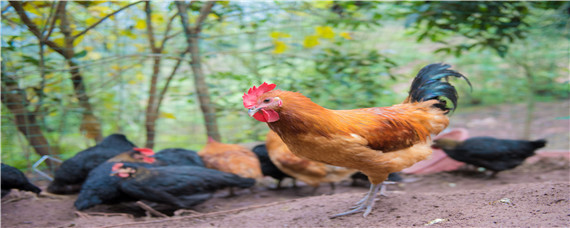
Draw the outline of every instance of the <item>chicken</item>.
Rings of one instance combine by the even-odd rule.
[[[331,183],[331,187],[334,191],[334,183],[348,178],[358,170],[354,169],[348,169],[343,167],[333,166],[299,157],[292,153],[287,146],[275,132],[269,131],[267,135],[266,142],[267,149],[269,156],[272,161],[280,170],[296,179],[304,182],[313,187],[313,194],[321,183]]]
[[[120,162],[105,162],[94,169],[90,172],[86,180],[83,184],[80,192],[74,204],[75,207],[79,210],[84,210],[99,204],[113,204],[123,202],[135,201],[136,200],[123,193],[119,188],[120,177],[110,175],[113,166]],[[132,166],[139,166],[152,167],[152,164],[144,163],[139,163],[125,162],[123,163]]]
[[[12,189],[16,189],[33,192],[39,195],[42,190],[36,186],[29,182],[26,176],[18,169],[3,163],[1,165],[1,197],[6,196]]]
[[[212,197],[214,192],[219,189],[229,187],[249,188],[255,184],[255,180],[250,178],[243,178],[237,175],[197,166],[166,166],[145,168],[141,166],[133,166],[128,164],[116,163],[112,169],[112,175],[116,175],[121,178],[119,186],[119,189],[130,197],[141,200],[146,200],[171,205],[180,208],[188,208],[201,203]]]
[[[364,211],[363,216],[367,216],[373,208],[375,196],[389,173],[400,171],[431,155],[430,136],[437,134],[448,126],[449,120],[446,114],[456,108],[458,96],[455,88],[447,82],[440,79],[451,77],[464,78],[470,84],[466,77],[450,68],[448,64],[430,64],[422,69],[414,79],[408,96],[403,103],[387,107],[368,108],[349,110],[332,110],[321,107],[300,93],[280,90],[273,90],[277,85],[264,83],[257,88],[253,86],[243,97],[243,103],[249,115],[259,121],[267,123],[270,129],[277,133],[291,151],[297,156],[331,165],[356,169],[367,175],[372,187],[362,200],[358,202],[354,209],[332,216],[336,217]],[[448,108],[444,98],[451,102],[452,106]]]
[[[364,181],[368,181],[368,176],[367,176],[361,172],[357,172],[350,177],[352,180],[351,186],[358,186],[358,184],[357,182],[361,180]],[[403,180],[399,173],[390,173],[388,177],[387,176],[387,181],[392,182],[402,182]]]
[[[226,144],[215,141],[213,138],[209,137],[206,146],[201,150],[198,153],[207,168],[214,169],[225,172],[235,174],[241,177],[248,178],[259,179],[263,177],[259,160],[253,152],[242,146],[235,144]],[[235,195],[233,188],[230,187],[229,196]]]
[[[114,164],[121,162],[133,166],[151,167],[156,166],[183,165],[204,167],[203,163],[195,151],[188,150],[177,148],[171,148],[162,150],[155,154],[151,149],[143,148],[135,148],[131,151],[125,152],[114,157],[92,170],[82,186],[78,197],[75,203],[75,207],[79,210],[83,210],[94,206],[98,204],[111,204],[133,200],[119,190],[119,177],[109,175]]]
[[[107,160],[123,152],[128,151],[136,146],[123,135],[119,134],[113,134],[104,139],[96,145],[78,153],[73,157],[63,162],[60,167],[56,170],[54,179],[48,186],[47,191],[56,194],[72,194],[79,191],[82,183],[83,183],[91,170]]]
[[[196,151],[179,148],[168,148],[160,151],[152,156],[157,159],[156,165],[162,166],[171,165],[188,165],[205,167],[204,163]]]
[[[202,159],[206,167],[209,168],[238,175],[242,177],[257,179],[263,177],[259,161],[253,152],[242,146],[235,144],[226,144],[215,141],[213,138],[209,137],[206,146],[197,153]]]
[[[107,160],[106,162],[136,162],[153,163],[157,160],[152,156],[156,155],[152,149],[144,148],[133,148],[132,150],[125,152],[119,154]]]
[[[269,176],[277,180],[278,181],[277,185],[277,189],[280,189],[281,187],[282,180],[286,178],[292,178],[292,177],[282,172],[271,160],[268,154],[268,152],[265,144],[261,144],[256,146],[251,150],[255,153],[259,160],[261,165],[261,169],[264,176]]]
[[[133,150],[126,152],[120,154],[108,160],[107,162],[141,162],[150,163],[157,166],[176,165],[186,165],[205,166],[203,162],[197,153],[197,152],[180,148],[170,148],[164,149],[155,154],[152,149],[144,148],[133,148]]]
[[[434,147],[440,148],[450,157],[456,160],[477,166],[485,168],[492,171],[491,177],[495,177],[498,172],[514,168],[521,164],[527,158],[535,154],[535,150],[544,147],[547,141],[543,139],[533,141],[500,139],[489,137],[475,137],[462,141],[457,141],[452,139],[444,138],[434,140]]]

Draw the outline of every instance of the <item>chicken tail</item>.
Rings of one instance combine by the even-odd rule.
[[[545,139],[538,139],[540,140],[531,141],[532,144],[535,149],[537,149],[541,148],[545,146],[547,142]]]
[[[445,111],[453,111],[457,106],[458,95],[456,89],[448,81],[448,77],[452,76],[458,78],[464,78],[471,88],[471,83],[465,76],[458,72],[449,69],[450,65],[441,63],[437,63],[428,65],[421,69],[413,81],[410,90],[408,98],[403,103],[417,102],[421,102],[435,99],[441,101],[433,106]],[[447,107],[447,102],[444,98],[448,99],[453,104],[451,107]],[[441,81],[442,77],[446,79],[446,81]]]
[[[30,183],[27,183],[20,188],[20,189],[25,191],[29,191],[37,194],[38,196],[42,190],[38,187]]]

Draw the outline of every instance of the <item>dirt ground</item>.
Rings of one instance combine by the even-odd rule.
[[[357,214],[329,220],[330,215],[344,211],[363,196],[368,189],[365,182],[360,186],[351,186],[350,181],[338,183],[334,192],[329,185],[322,184],[315,195],[309,195],[313,188],[302,185],[298,188],[287,187],[281,190],[271,190],[274,184],[270,178],[258,185],[253,192],[247,189],[239,191],[236,197],[226,198],[227,191],[221,191],[212,199],[188,211],[173,212],[154,205],[153,207],[171,216],[167,218],[145,216],[145,211],[133,203],[114,205],[100,205],[78,214],[72,205],[77,195],[66,196],[43,194],[39,198],[29,193],[13,191],[1,201],[1,227],[258,227],[262,226],[271,227],[348,227],[365,226],[398,227],[423,226],[429,224],[439,227],[566,227],[570,226],[570,165],[567,159],[538,157],[512,170],[502,172],[494,179],[487,179],[483,173],[465,167],[457,171],[425,175],[403,175],[408,182],[388,186],[388,197],[380,196],[371,214],[366,219]],[[452,127],[463,127],[468,128],[470,136],[488,135],[506,138],[520,138],[524,106],[515,105],[482,108],[456,113],[452,118]],[[568,151],[570,138],[569,101],[550,103],[538,103],[532,138],[545,138],[550,141],[544,151]],[[44,190],[47,183],[39,182]]]

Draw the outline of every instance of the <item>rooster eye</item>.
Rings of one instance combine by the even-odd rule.
[[[265,103],[269,103],[270,101],[270,99],[268,98],[262,101]]]

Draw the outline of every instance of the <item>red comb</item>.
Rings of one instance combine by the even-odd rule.
[[[112,171],[115,171],[121,168],[124,164],[122,163],[117,163],[112,166]]]
[[[153,150],[148,148],[133,148],[133,150],[141,152],[142,154],[147,156],[151,156],[155,154]]]
[[[265,82],[258,87],[254,86],[248,90],[247,95],[245,92],[244,94],[242,98],[243,98],[243,103],[245,107],[249,109],[255,105],[259,96],[269,91],[273,90],[276,86],[275,84],[268,84]]]

